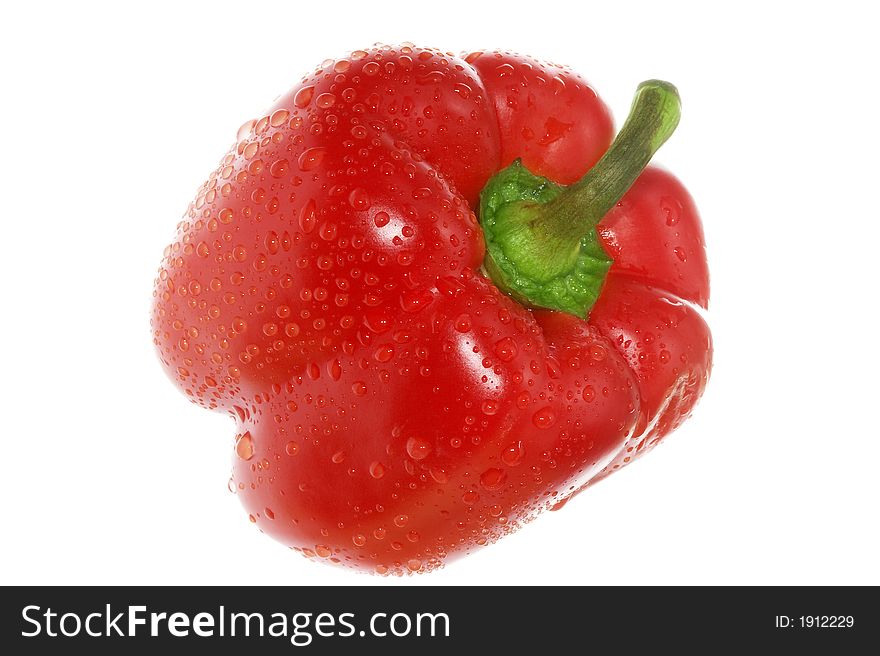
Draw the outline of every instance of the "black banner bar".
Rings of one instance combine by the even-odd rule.
[[[257,655],[306,652],[312,654],[369,653],[448,654],[450,649],[491,649],[492,654],[525,654],[553,650],[610,648],[672,648],[677,653],[713,653],[716,647],[754,649],[828,648],[838,653],[880,640],[880,609],[875,588],[813,587],[669,587],[663,588],[539,587],[383,587],[214,587],[184,588],[154,587],[3,587],[0,609],[1,645],[17,648],[4,653],[68,654],[70,649],[88,648],[88,654],[116,654],[129,647],[159,648],[163,654],[192,654],[194,649],[214,649],[225,645],[258,650]]]

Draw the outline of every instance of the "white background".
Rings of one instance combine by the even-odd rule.
[[[0,341],[3,387],[0,583],[208,584],[880,584],[877,502],[880,497],[876,296],[880,213],[877,206],[880,141],[876,25],[864,3],[695,3],[429,2],[236,2],[146,4],[137,10],[126,3],[5,3],[0,20],[2,158]],[[390,581],[311,563],[257,532],[226,487],[234,427],[229,419],[194,407],[166,380],[153,353],[148,318],[153,280],[162,251],[195,190],[235,138],[235,131],[320,61],[376,42],[410,41],[454,51],[502,47],[569,64],[594,84],[621,122],[637,82],[657,76],[677,83],[685,103],[682,125],[656,159],[685,180],[703,214],[714,284],[710,320],[716,342],[715,375],[693,419],[653,454],[513,536],[433,575]]]

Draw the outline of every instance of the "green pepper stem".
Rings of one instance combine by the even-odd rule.
[[[563,311],[585,319],[598,298],[612,262],[597,233],[596,226],[630,188],[654,154],[673,132],[680,119],[680,101],[675,87],[667,82],[652,80],[642,83],[637,89],[630,114],[616,138],[602,158],[577,183],[563,187],[530,172],[517,160],[491,178],[481,194],[480,219],[486,241],[485,271],[498,287],[524,304]]]
[[[597,225],[607,212],[611,210],[635,181],[655,153],[674,131],[680,120],[680,99],[674,84],[659,80],[649,80],[640,84],[636,92],[630,113],[618,135],[604,155],[580,180],[568,187],[554,199],[541,207],[532,218],[532,229],[544,237],[545,245],[566,252],[577,245],[580,239]],[[546,254],[552,258],[552,249]]]

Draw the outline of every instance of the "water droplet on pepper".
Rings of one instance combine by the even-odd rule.
[[[250,432],[246,431],[237,438],[235,446],[235,450],[238,457],[246,461],[251,459],[254,454],[254,447],[252,438]]]
[[[432,445],[426,440],[419,437],[411,437],[407,440],[406,447],[407,454],[413,459],[419,461],[424,459],[432,452]]]

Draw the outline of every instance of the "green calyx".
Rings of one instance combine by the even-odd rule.
[[[490,179],[481,193],[479,218],[484,231],[487,250],[484,268],[498,287],[525,305],[558,310],[585,318],[596,301],[613,260],[602,247],[596,229],[598,223],[630,187],[658,149],[674,131],[680,116],[680,101],[676,88],[667,82],[652,80],[639,84],[629,117],[614,141],[600,161],[577,182],[565,187],[529,172],[518,159]]]
[[[572,240],[546,229],[553,223],[535,219],[543,214],[542,210],[563,193],[566,188],[532,173],[517,160],[492,178],[481,193],[480,214],[487,250],[484,266],[486,272],[498,287],[525,305],[555,309],[584,317],[595,302],[612,261],[600,244],[594,228],[578,239]]]

